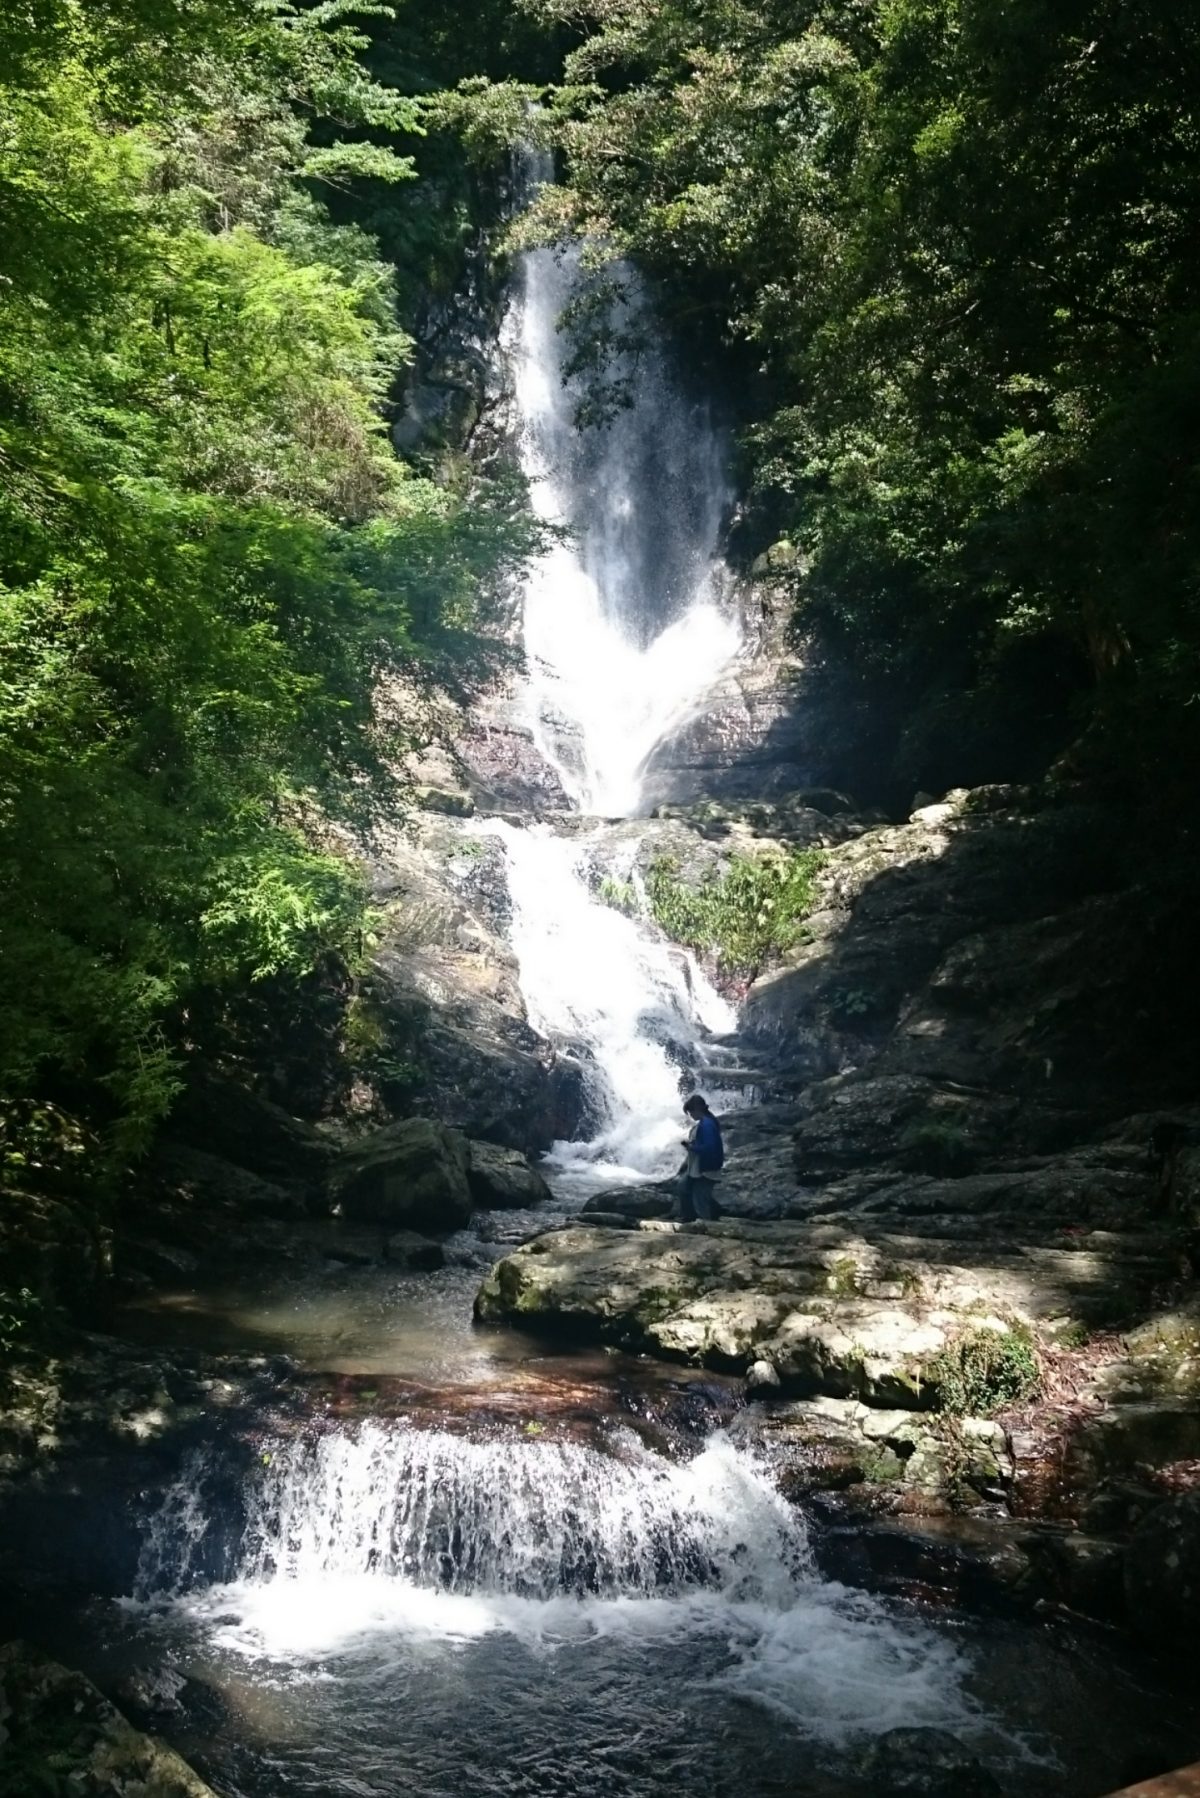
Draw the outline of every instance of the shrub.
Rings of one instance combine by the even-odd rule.
[[[1007,1405],[1033,1397],[1041,1387],[1041,1375],[1032,1340],[1027,1332],[1019,1328],[1000,1330],[984,1327],[971,1332],[948,1344],[926,1369],[926,1379],[937,1387],[940,1409],[953,1415],[987,1417]]]
[[[969,1136],[958,1124],[932,1119],[926,1119],[909,1125],[901,1132],[898,1145],[906,1166],[916,1171],[936,1175],[962,1175],[971,1171],[976,1162],[976,1152]]]
[[[694,888],[679,880],[677,861],[666,856],[654,862],[645,885],[652,917],[672,940],[714,958],[723,972],[751,978],[766,962],[795,944],[802,937],[804,921],[813,908],[815,877],[824,857],[818,850],[801,850],[761,857],[734,855],[723,875],[710,877]]]

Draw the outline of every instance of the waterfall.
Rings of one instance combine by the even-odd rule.
[[[877,1602],[820,1580],[812,1570],[804,1523],[760,1467],[722,1435],[682,1466],[655,1455],[630,1434],[620,1433],[609,1452],[570,1441],[476,1440],[444,1432],[364,1424],[355,1429],[266,1442],[248,1486],[232,1581],[209,1586],[199,1583],[211,1558],[190,1524],[195,1493],[205,1489],[204,1468],[191,1464],[165,1502],[145,1560],[141,1599],[204,1628],[222,1651],[296,1665],[349,1654],[391,1669],[401,1643],[463,1643],[499,1634],[542,1649],[600,1639],[622,1641],[625,1654],[671,1653],[685,1678],[701,1652],[717,1670],[709,1683],[780,1711],[805,1733],[833,1740],[903,1722],[961,1723],[972,1714],[961,1688],[967,1665],[953,1645],[923,1624],[891,1617]]]
[[[524,255],[506,333],[518,409],[520,454],[535,509],[545,521],[568,529],[572,536],[545,555],[531,573],[524,598],[524,640],[529,669],[525,700],[536,741],[583,812],[610,817],[636,814],[643,766],[656,744],[695,711],[738,654],[739,631],[729,607],[718,542],[729,499],[721,440],[703,403],[689,397],[675,377],[635,270],[616,267],[622,296],[608,302],[605,326],[617,345],[606,359],[605,378],[623,391],[629,401],[604,422],[579,430],[573,421],[584,392],[578,377],[567,378],[560,320],[594,285],[575,252],[541,249]],[[549,160],[528,152],[523,171],[527,189],[549,179]]]
[[[692,960],[594,896],[583,874],[589,839],[558,838],[546,827],[519,829],[497,820],[483,828],[505,843],[513,911],[511,934],[532,1023],[542,1034],[586,1043],[594,1070],[593,1095],[604,1121],[598,1137],[590,1145],[556,1145],[554,1163],[584,1171],[602,1161],[611,1177],[623,1170],[637,1176],[666,1171],[679,1160],[681,1070],[696,1063],[702,1034],[732,1031],[737,1015]]]
[[[785,1602],[809,1560],[799,1517],[757,1468],[721,1437],[687,1465],[650,1454],[631,1433],[623,1433],[612,1454],[572,1441],[479,1441],[441,1431],[365,1424],[356,1429],[266,1442],[248,1492],[237,1575],[253,1584],[373,1576],[456,1593],[550,1600],[556,1597],[644,1598],[710,1586],[735,1595]],[[186,1584],[205,1564],[206,1543],[192,1524],[204,1471],[194,1462],[164,1501],[141,1563],[141,1591]]]
[[[591,297],[595,282],[574,251],[540,249],[522,257],[504,336],[517,404],[521,460],[537,514],[566,533],[531,569],[522,599],[526,669],[521,699],[536,742],[581,810],[602,819],[637,814],[643,765],[656,745],[698,708],[740,650],[718,543],[729,501],[721,438],[704,404],[686,393],[671,363],[635,271],[618,265],[619,297],[602,299],[610,339],[605,379],[627,390],[628,402],[600,423],[575,427],[582,382],[568,371],[560,322],[567,308]],[[589,839],[494,822],[483,827],[505,844],[513,906],[513,940],[529,1015],[539,1031],[585,1050],[602,1127],[591,1145],[555,1145],[556,1164],[613,1178],[664,1174],[678,1159],[680,1085],[707,1035],[731,1032],[737,1018],[692,959],[606,907],[590,889],[584,873]],[[550,178],[549,159],[528,151],[521,171],[526,192]]]

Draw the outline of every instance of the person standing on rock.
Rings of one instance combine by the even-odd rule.
[[[683,1109],[692,1121],[684,1146],[687,1152],[687,1162],[682,1174],[680,1213],[681,1221],[714,1220],[720,1215],[713,1186],[724,1165],[724,1148],[720,1127],[702,1095],[694,1094],[685,1101]]]

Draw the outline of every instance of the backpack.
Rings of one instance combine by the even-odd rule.
[[[724,1164],[724,1150],[722,1134],[716,1119],[710,1114],[706,1114],[700,1121],[696,1139],[696,1145],[702,1173],[713,1173],[721,1171]]]

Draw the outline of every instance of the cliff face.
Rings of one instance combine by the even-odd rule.
[[[1054,1591],[1081,1608],[1118,1616],[1128,1530],[1158,1512],[1200,1457],[1200,1365],[1195,1273],[1200,1231],[1200,1115],[1189,895],[1178,868],[1136,850],[1101,807],[1077,797],[1051,805],[1010,788],[954,792],[896,825],[769,800],[706,805],[645,827],[648,853],[668,848],[685,878],[700,883],[736,852],[824,843],[803,940],[752,983],[741,1008],[741,1049],[771,1103],[726,1117],[729,1158],[719,1187],[725,1222],[673,1225],[669,1185],[595,1198],[577,1229],[533,1242],[496,1266],[479,1295],[480,1315],[740,1371],[768,1406],[764,1428],[795,1457],[798,1490],[846,1489],[899,1510],[1002,1504],[1018,1516],[1049,1512],[1082,1527],[1056,1565]],[[1139,1534],[1129,1565],[1152,1553]]]

